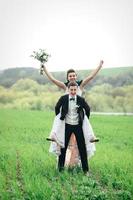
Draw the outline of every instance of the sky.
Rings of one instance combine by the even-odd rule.
[[[38,51],[39,48],[45,49],[51,56],[46,64],[49,71],[63,71],[70,68],[79,69],[91,69],[96,68],[101,60],[104,60],[104,68],[113,67],[118,67],[133,66],[133,0],[0,0],[0,29],[1,27],[0,36],[0,69],[3,69],[17,67],[32,67],[39,68],[41,64],[30,56],[33,51]]]

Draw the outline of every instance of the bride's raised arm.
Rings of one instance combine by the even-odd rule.
[[[45,73],[46,75],[49,79],[50,80],[56,85],[60,88],[66,90],[66,85],[61,81],[60,81],[53,77],[53,75],[49,72],[48,71],[45,65],[43,63],[41,66],[41,72],[44,76]]]
[[[104,62],[105,61],[101,60],[97,68],[94,70],[84,79],[83,80],[80,86],[81,89],[83,89],[83,87],[89,83],[91,79],[92,80],[94,78],[102,67]]]

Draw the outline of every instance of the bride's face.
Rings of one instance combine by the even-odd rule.
[[[77,77],[77,76],[75,72],[72,72],[68,74],[68,80],[71,81],[76,81]]]

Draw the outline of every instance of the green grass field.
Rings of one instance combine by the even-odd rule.
[[[70,171],[66,170],[60,174],[56,169],[56,158],[48,152],[49,144],[45,139],[49,134],[52,124],[54,116],[53,112],[32,111],[0,110],[0,200],[78,200],[106,200],[104,199],[113,200],[129,200],[133,199],[133,117],[123,116],[100,116],[92,115],[90,120],[97,137],[100,137],[100,142],[96,144],[97,151],[96,151],[95,156],[90,159],[89,163],[91,171],[91,177],[86,177],[80,168],[76,168]]]

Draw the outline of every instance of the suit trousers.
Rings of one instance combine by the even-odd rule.
[[[66,152],[69,142],[70,138],[72,133],[74,133],[76,138],[78,148],[81,160],[82,166],[83,171],[86,172],[89,170],[87,158],[87,153],[86,148],[85,141],[83,133],[82,126],[80,125],[75,125],[65,124],[65,147],[63,148],[61,148],[61,153],[58,159],[58,168],[60,172],[64,167]]]

